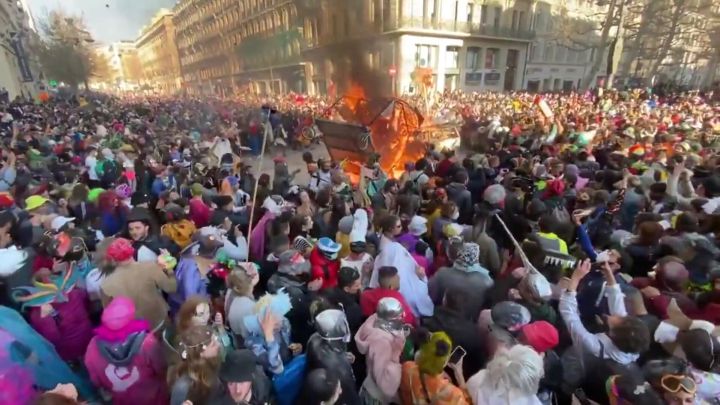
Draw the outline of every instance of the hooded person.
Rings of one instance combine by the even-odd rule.
[[[112,394],[112,403],[118,405],[128,404],[145,405],[167,403],[169,395],[166,383],[166,373],[167,369],[161,345],[150,331],[150,325],[146,320],[136,319],[134,303],[130,298],[120,296],[113,299],[103,312],[100,325],[95,331],[95,335],[88,345],[84,363],[92,382]]]
[[[338,260],[338,253],[341,249],[341,245],[326,237],[319,239],[310,256],[311,270],[311,280],[322,280],[322,284],[321,289],[327,289],[337,286],[337,278],[340,265],[340,260]]]
[[[485,294],[494,284],[488,270],[482,267],[479,263],[480,246],[475,243],[464,243],[457,253],[452,267],[439,269],[429,283],[428,288],[430,296],[436,305],[440,305],[447,290],[451,289],[463,292],[471,300],[466,303],[467,315],[472,319],[477,319],[485,301]]]
[[[466,304],[471,299],[463,291],[448,289],[440,305],[435,306],[435,311],[433,317],[425,317],[421,319],[421,325],[432,332],[443,331],[448,335],[455,345],[463,348],[466,354],[462,361],[463,375],[469,376],[481,369],[486,362],[485,341],[477,328],[476,319],[468,317]]]
[[[397,395],[401,380],[402,368],[400,361],[406,338],[406,329],[403,316],[404,310],[400,302],[392,297],[380,299],[376,312],[365,321],[356,334],[354,339],[360,353],[366,356],[368,374],[362,385],[360,395],[363,399],[363,403],[377,403],[388,404],[398,401]]]
[[[400,388],[401,403],[409,405],[422,405],[426,404],[447,405],[471,405],[471,400],[465,390],[453,384],[451,380],[445,376],[444,370],[452,353],[453,343],[446,333],[440,332],[430,333],[426,331],[419,331],[421,343],[414,361],[409,361],[402,364],[402,377]]]
[[[192,296],[198,295],[204,297],[208,297],[207,285],[208,283],[208,275],[216,261],[216,255],[219,249],[225,245],[223,243],[216,234],[204,234],[201,232],[196,232],[194,238],[196,242],[197,248],[193,245],[186,248],[175,270],[175,275],[178,285],[177,291],[168,297],[168,301],[170,305],[171,313],[175,314],[185,300]]]
[[[347,267],[355,269],[360,275],[362,288],[366,289],[369,283],[372,270],[373,256],[366,252],[367,244],[366,238],[368,230],[368,217],[367,212],[363,209],[357,209],[353,215],[352,228],[349,235],[349,244],[350,252],[347,256],[342,258],[340,263],[341,267]]]
[[[361,401],[357,391],[353,373],[352,364],[354,357],[346,350],[351,338],[350,330],[344,312],[337,309],[327,309],[315,315],[314,322],[316,332],[308,339],[307,356],[307,372],[322,368],[339,376],[342,392],[338,402],[347,405],[359,405]]]
[[[492,405],[502,403],[517,405],[538,405],[542,404],[536,395],[543,372],[543,361],[541,356],[528,346],[516,345],[508,350],[499,352],[488,364],[486,369],[480,371],[471,377],[467,382],[467,389],[475,405]]]

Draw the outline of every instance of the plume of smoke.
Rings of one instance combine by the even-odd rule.
[[[388,77],[381,71],[370,66],[367,59],[367,50],[373,48],[369,47],[346,46],[341,49],[338,47],[329,47],[321,52],[322,57],[330,60],[334,67],[332,78],[337,87],[340,94],[344,93],[354,84],[361,86],[365,92],[365,96],[369,99],[377,99],[391,97],[391,89],[389,85]]]

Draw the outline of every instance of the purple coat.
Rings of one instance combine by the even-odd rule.
[[[88,343],[93,336],[91,321],[89,315],[89,300],[86,290],[75,286],[68,294],[66,302],[51,304],[56,314],[41,317],[41,307],[33,307],[30,311],[30,323],[35,330],[55,346],[57,352],[64,361],[71,361],[81,359],[85,353]]]
[[[208,296],[207,289],[207,279],[201,275],[196,262],[193,256],[189,256],[180,259],[174,272],[177,282],[177,291],[169,295],[168,299],[170,307],[170,311],[172,315],[176,314],[184,302],[190,297],[196,295],[206,297]]]
[[[396,236],[396,241],[402,245],[412,254],[415,250],[415,246],[420,239],[420,237],[413,234],[409,232]]]

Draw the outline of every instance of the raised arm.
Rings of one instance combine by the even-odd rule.
[[[561,294],[559,305],[559,311],[565,323],[573,344],[578,346],[583,350],[587,350],[596,355],[599,355],[601,348],[600,340],[593,334],[588,331],[582,323],[579,314],[576,292],[580,281],[587,275],[590,270],[591,264],[587,259],[578,264],[570,279],[567,289]]]

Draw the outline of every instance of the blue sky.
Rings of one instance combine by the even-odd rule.
[[[122,40],[136,40],[140,28],[149,22],[153,15],[161,8],[172,8],[176,0],[25,0],[32,12],[36,22],[44,19],[48,12],[57,9],[61,9],[68,13],[75,15],[82,15],[88,29],[95,39],[100,42],[112,42]]]

